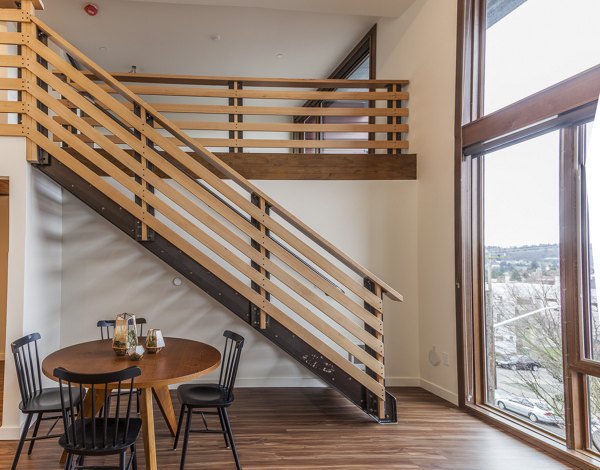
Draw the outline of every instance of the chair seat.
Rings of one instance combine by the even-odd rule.
[[[30,399],[25,405],[22,401],[19,406],[20,410],[25,413],[52,412],[59,412],[62,410],[61,399],[61,393],[59,388],[44,388]],[[73,390],[73,405],[78,404],[81,400],[79,390]],[[68,390],[64,390],[63,393],[64,402],[69,404]]]
[[[70,426],[68,432],[71,437],[74,431],[77,439],[78,445],[73,444],[73,438],[69,444],[64,433],[59,439],[59,445],[70,453],[86,455],[106,455],[118,453],[126,449],[135,443],[139,435],[142,424],[142,420],[137,418],[130,418],[129,427],[125,436],[125,418],[119,418],[118,432],[115,446],[113,445],[115,434],[116,418],[111,418],[107,419],[106,434],[106,441],[104,438],[105,427],[103,418],[95,418],[96,446],[92,448],[92,442],[93,422],[91,418],[87,418],[82,422],[77,420],[75,424]],[[87,447],[82,446],[84,431],[86,436]]]
[[[229,406],[233,401],[233,393],[228,401],[228,390],[216,384],[186,384],[179,387],[177,390],[178,397],[181,404],[185,405],[201,407],[204,406],[208,407],[215,406]]]

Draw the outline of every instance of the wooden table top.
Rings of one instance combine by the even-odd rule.
[[[146,352],[140,361],[132,361],[126,356],[117,356],[112,349],[112,340],[99,340],[78,344],[61,349],[47,356],[42,363],[42,368],[44,375],[53,380],[58,380],[53,376],[53,372],[56,367],[62,367],[73,372],[86,373],[100,373],[117,371],[132,366],[140,367],[142,371],[141,376],[135,379],[135,388],[154,387],[160,385],[166,385],[188,381],[215,370],[220,365],[221,355],[219,351],[213,347],[204,343],[185,339],[165,337],[165,348],[157,354],[150,354]]]

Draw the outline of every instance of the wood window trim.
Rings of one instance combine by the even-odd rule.
[[[327,78],[330,79],[346,79],[362,64],[367,57],[369,58],[369,80],[375,80],[376,78],[377,23],[371,28],[367,33],[356,45],[333,71]],[[302,105],[305,107],[328,107],[332,103],[321,100],[308,100]],[[305,116],[297,116],[293,118],[295,123],[302,123],[312,118]],[[296,133],[293,139],[304,139],[307,133]],[[334,91],[334,89],[328,88],[319,88],[318,91]],[[370,116],[369,123],[375,124],[375,118]],[[374,107],[374,103],[370,102],[369,107]],[[369,149],[369,153],[375,153],[373,149]],[[374,138],[374,134],[370,134],[370,139]],[[321,139],[320,134],[318,134],[317,139]],[[316,153],[320,153],[319,148]]]
[[[455,238],[456,299],[459,404],[463,409],[552,454],[584,468],[597,468],[600,457],[587,450],[587,416],[585,375],[600,376],[600,363],[580,357],[580,306],[570,298],[571,305],[563,305],[563,309],[570,313],[563,316],[565,362],[565,411],[567,422],[565,442],[540,437],[540,431],[497,412],[484,403],[484,373],[480,349],[483,332],[473,313],[481,307],[482,298],[478,295],[481,261],[473,259],[474,248],[481,253],[477,232],[481,227],[481,215],[473,205],[473,194],[482,191],[477,167],[473,168],[471,159],[463,157],[465,148],[503,138],[507,143],[520,130],[579,108],[581,117],[589,116],[590,110],[596,106],[600,90],[600,65],[585,71],[483,117],[483,68],[485,0],[458,0],[458,16],[455,121]],[[568,173],[575,169],[565,167],[564,155],[569,152],[572,159],[577,151],[576,119],[571,124],[562,126],[561,144],[571,149],[561,148],[562,175],[567,177],[560,183],[566,193],[561,199],[562,228],[578,226],[580,214],[572,209],[580,190],[565,180],[575,181],[574,175]],[[572,271],[561,275],[572,290],[580,274],[577,264],[579,257],[571,234],[561,233],[561,248],[561,254],[570,258],[562,262]]]

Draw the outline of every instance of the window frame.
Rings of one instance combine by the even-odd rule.
[[[362,63],[368,58],[369,62],[369,80],[376,80],[377,23],[373,26],[367,33],[338,65],[328,77],[328,79],[346,79],[359,68]],[[302,105],[305,107],[326,107],[331,105],[331,102],[327,102],[323,100],[308,100]],[[299,132],[294,135],[294,139],[303,140],[307,139],[307,134],[315,134],[310,140],[322,140],[322,133]],[[305,123],[312,119],[322,123],[323,116],[312,117],[310,116],[297,116],[293,118],[295,123]],[[300,153],[322,153],[322,149],[301,149]],[[369,124],[375,124],[375,117],[369,116]],[[317,91],[336,91],[333,89],[329,89],[321,88]],[[368,153],[374,154],[376,149],[369,149]],[[375,135],[370,132],[369,139],[374,139]],[[369,101],[369,107],[373,107],[374,103]],[[314,150],[314,152],[307,152],[307,150]]]
[[[586,375],[600,377],[600,363],[585,358],[582,347],[583,343],[582,306],[581,302],[583,262],[581,246],[585,218],[583,210],[573,211],[572,206],[582,209],[579,167],[574,162],[581,163],[581,124],[593,119],[600,92],[600,64],[487,115],[483,115],[484,56],[485,46],[485,0],[459,0],[457,51],[455,126],[455,217],[456,301],[459,401],[461,407],[546,450],[586,468],[597,468],[600,457],[587,450],[591,439],[588,429]],[[565,441],[485,404],[486,394],[483,307],[483,217],[483,160],[477,156],[557,129],[561,129],[560,170],[561,175],[560,224],[561,287],[566,294],[562,298],[563,354],[565,395]]]

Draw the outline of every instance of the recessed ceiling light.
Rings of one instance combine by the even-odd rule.
[[[284,56],[284,54],[282,53],[277,53],[276,56],[277,59],[282,59]]]
[[[222,39],[221,35],[217,34],[213,34],[209,36],[212,41],[220,41]]]

